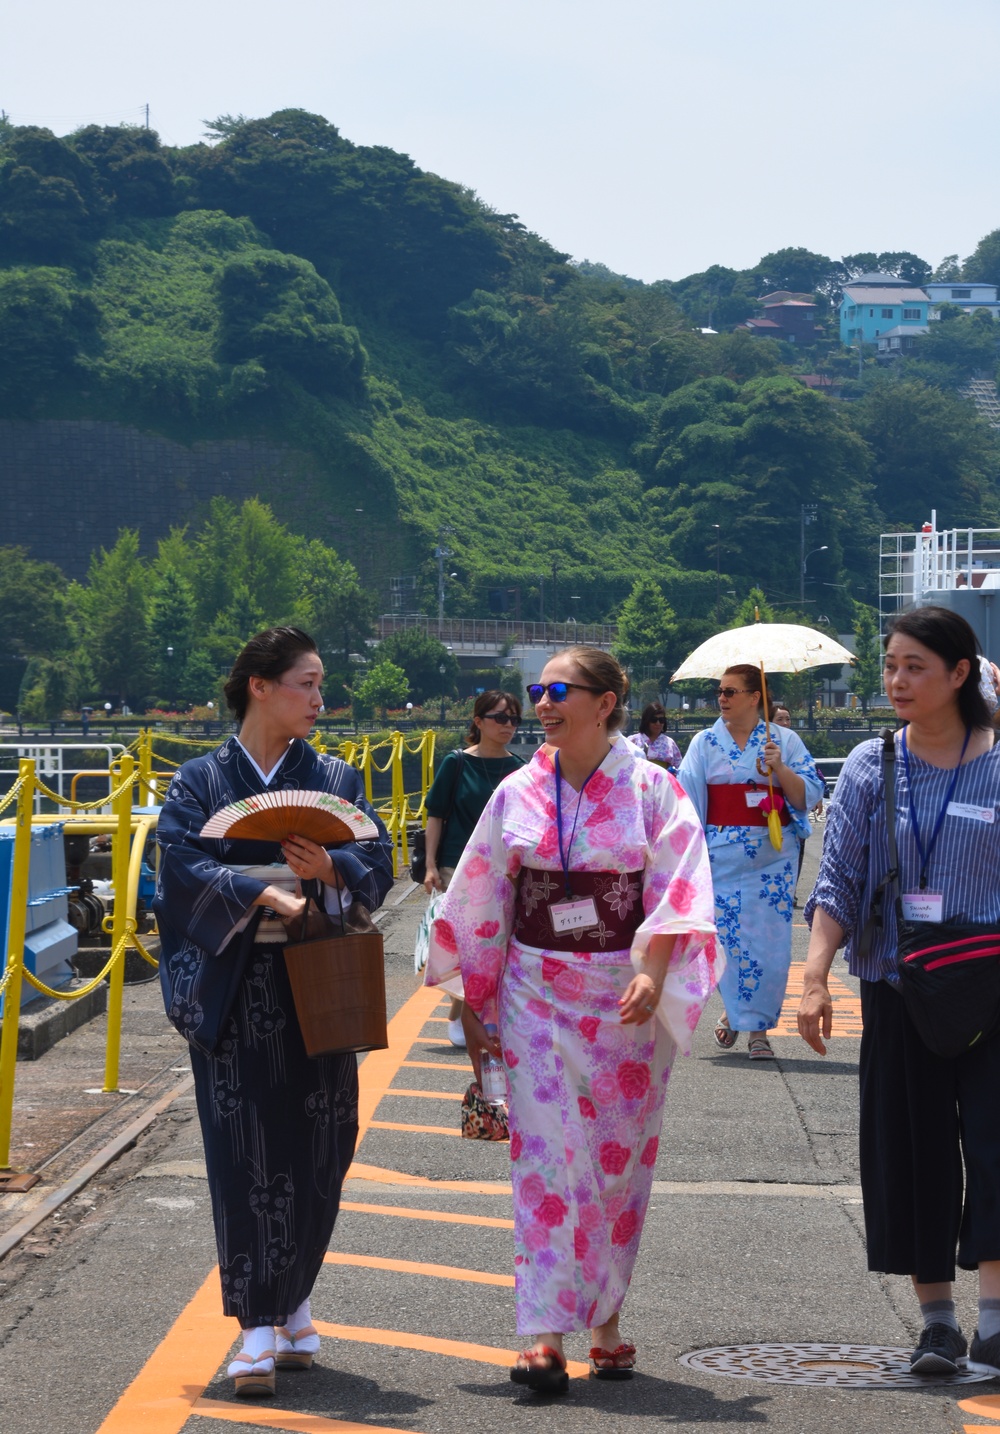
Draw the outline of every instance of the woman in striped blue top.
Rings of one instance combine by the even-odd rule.
[[[845,941],[848,968],[860,981],[864,1029],[860,1057],[860,1161],[869,1269],[911,1276],[925,1325],[910,1364],[914,1373],[953,1373],[967,1352],[951,1295],[956,1263],[979,1271],[980,1309],[970,1358],[1000,1374],[1000,1038],[951,1061],[930,1053],[905,1012],[896,974],[897,917],[892,900],[883,902],[883,925],[873,930],[867,953],[861,940],[874,892],[889,869],[881,740],[855,747],[845,764],[829,809],[819,879],[804,912],[812,928],[798,1023],[803,1038],[822,1055],[833,1019],[827,979],[836,951]],[[896,735],[895,790],[900,892],[905,919],[1000,923],[1000,750],[981,691],[976,636],[966,620],[944,608],[924,607],[894,618],[886,638],[884,681],[887,694],[904,726]]]

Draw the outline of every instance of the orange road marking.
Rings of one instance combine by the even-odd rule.
[[[964,1434],[998,1434],[998,1427],[996,1424],[986,1425],[973,1425],[965,1424],[963,1427]],[[1000,1418],[1000,1413],[998,1413],[998,1418]]]
[[[829,987],[833,1008],[833,1021],[832,1038],[860,1039],[862,1033],[861,998],[841,979],[835,975],[829,977]],[[803,986],[804,962],[793,962],[790,969],[787,993],[780,1020],[772,1033],[778,1036],[798,1036],[797,1019],[797,1009]]]
[[[450,1024],[448,1017],[430,1016],[427,1019],[427,1023],[437,1023]]]
[[[439,994],[435,989],[420,985],[390,1022],[388,1029],[389,1046],[386,1050],[370,1052],[359,1067],[360,1088],[359,1109],[359,1145],[370,1125],[383,1091],[390,1086],[397,1073],[400,1063],[419,1036],[428,1014],[439,1002]]]
[[[512,1186],[508,1183],[436,1180],[361,1163],[354,1161],[346,1179],[363,1179],[385,1184],[406,1185],[476,1194],[510,1194]]]
[[[312,1414],[276,1409],[270,1406],[250,1405],[246,1399],[237,1404],[202,1398],[196,1401],[191,1412],[195,1415],[276,1430],[289,1431],[293,1434],[413,1434],[413,1432],[382,1426],[332,1419]]]
[[[340,1209],[364,1213],[429,1221],[472,1225],[506,1229],[514,1229],[513,1220],[496,1217],[490,1217],[461,1213],[443,1212],[404,1207],[389,1206],[341,1200]]]
[[[370,1120],[369,1129],[379,1129],[418,1133],[427,1133],[438,1134],[458,1138],[461,1134],[460,1130],[443,1127],[376,1120]]]
[[[237,1333],[235,1323],[221,1315],[217,1268],[213,1268],[137,1376],[123,1394],[95,1434],[174,1434],[180,1434],[200,1398],[234,1344]],[[370,1052],[360,1064],[359,1143],[370,1125],[383,1091],[392,1084],[401,1062],[416,1041],[429,1013],[441,1002],[437,990],[420,985],[388,1024],[389,1049]],[[473,1222],[475,1217],[452,1216],[457,1223]],[[241,1410],[244,1423],[250,1423],[250,1410]],[[421,1212],[417,1218],[438,1218]]]
[[[463,1094],[459,1092],[439,1092],[427,1090],[392,1087],[382,1094],[389,1096],[400,1096],[414,1098],[421,1098],[463,1101]]]
[[[1000,1396],[993,1395],[976,1396],[958,1402],[958,1408],[965,1413],[1000,1420]]]
[[[503,1286],[514,1288],[514,1276],[480,1272],[453,1266],[370,1256],[359,1256],[328,1251],[324,1258],[325,1263],[343,1266],[351,1266],[422,1275],[459,1281]]]
[[[453,1062],[446,1062],[411,1060],[400,1061],[400,1068],[412,1068],[457,1071],[466,1076],[471,1073],[471,1064],[463,1064],[457,1061]]]
[[[194,1406],[226,1357],[238,1333],[235,1323],[221,1316],[218,1273],[213,1269],[137,1377],[127,1388],[96,1434],[178,1434],[192,1413]]]
[[[313,1323],[320,1334],[353,1341],[417,1350],[506,1367],[510,1367],[517,1359],[516,1352],[470,1343],[398,1331],[338,1325],[314,1319]],[[589,1364],[569,1360],[568,1370],[572,1377],[586,1377],[589,1373]]]

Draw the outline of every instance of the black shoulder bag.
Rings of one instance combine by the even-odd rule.
[[[924,922],[904,920],[899,891],[899,866],[896,836],[894,733],[883,731],[883,761],[890,870],[873,899],[874,924],[880,924],[878,905],[883,889],[896,885],[895,902],[898,934],[897,963],[900,991],[908,1014],[924,1043],[934,1055],[954,1059],[992,1038],[1000,1027],[1000,928],[956,921]]]
[[[411,856],[409,868],[411,879],[418,884],[422,884],[426,876],[426,831],[421,827],[413,836],[411,844]],[[439,842],[439,852],[443,843],[447,822],[454,808],[463,767],[465,753],[459,750],[454,753],[456,758],[453,780],[449,797],[448,811],[445,817]]]

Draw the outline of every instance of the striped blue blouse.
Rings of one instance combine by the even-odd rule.
[[[883,927],[874,931],[870,951],[863,960],[859,953],[860,937],[868,915],[871,896],[889,867],[881,738],[858,745],[847,758],[828,809],[822,859],[817,884],[806,905],[805,916],[811,926],[814,909],[819,905],[848,933],[845,953],[850,973],[865,980],[895,979],[896,915],[892,899],[883,904]],[[942,919],[1000,923],[1000,740],[988,752],[963,765],[927,869],[927,891],[943,894]],[[896,768],[897,841],[901,871],[899,890],[904,893],[918,890],[921,861],[910,818],[914,800],[925,851],[954,774],[953,769],[941,769],[909,753],[910,781],[902,758],[901,733],[895,734]],[[977,808],[993,814],[992,821],[958,813],[957,807]]]

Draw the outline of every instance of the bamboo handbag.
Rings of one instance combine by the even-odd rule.
[[[308,882],[302,884],[307,900],[303,916],[301,940],[285,944],[284,953],[296,1010],[307,1054],[311,1057],[362,1052],[388,1048],[383,939],[366,908],[355,901],[346,911],[341,907],[339,922],[326,914],[320,905],[314,883]],[[316,938],[306,939],[310,899],[326,919],[328,932]]]

